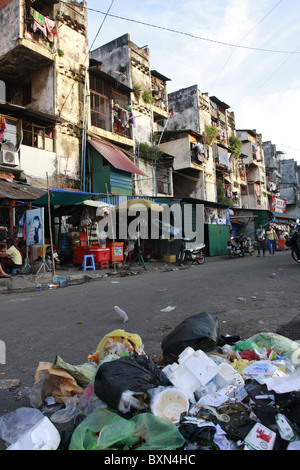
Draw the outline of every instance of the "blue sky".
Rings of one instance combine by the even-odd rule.
[[[300,143],[298,125],[298,115],[300,108],[300,6],[299,0],[174,0],[170,1],[158,0],[131,1],[117,0],[87,0],[89,24],[89,37],[90,45],[94,42],[94,49],[128,32],[132,41],[140,47],[148,45],[151,56],[151,67],[171,79],[168,83],[168,91],[171,92],[197,84],[200,90],[215,96],[228,104],[235,113],[237,129],[256,129],[262,136],[264,141],[271,140],[278,150],[285,152],[285,158],[294,158],[300,165]],[[89,9],[107,12],[110,7],[109,14],[185,33],[181,34],[108,16]],[[97,37],[96,35],[105,17],[104,22]]]

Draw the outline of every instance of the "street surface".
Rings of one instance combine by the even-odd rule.
[[[175,270],[169,272],[149,271],[139,275],[120,278],[107,278],[81,285],[58,289],[16,294],[1,294],[0,299],[1,332],[0,339],[6,343],[6,365],[0,365],[0,380],[21,379],[21,386],[13,390],[0,390],[0,416],[22,406],[29,406],[28,394],[34,383],[34,373],[40,361],[53,362],[57,354],[66,362],[76,365],[86,363],[88,355],[94,352],[98,344],[105,335],[118,328],[141,335],[146,355],[162,355],[161,340],[186,317],[205,311],[218,316],[220,334],[238,335],[244,340],[261,331],[278,333],[295,340],[300,340],[300,319],[299,312],[300,302],[299,287],[300,265],[293,261],[289,252],[278,252],[273,257],[266,253],[266,258],[246,255],[242,258],[231,260],[225,256],[207,259],[203,265],[180,270],[174,265]],[[127,313],[129,320],[125,325],[113,309],[117,305]],[[169,307],[177,307],[168,313],[161,311]]]

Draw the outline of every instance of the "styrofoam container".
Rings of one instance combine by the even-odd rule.
[[[59,432],[56,428],[46,416],[43,419],[22,435],[20,437],[17,442],[9,446],[6,450],[57,450],[61,440]]]
[[[202,386],[204,386],[210,382],[218,373],[218,367],[213,360],[208,357],[202,350],[194,351],[191,347],[187,347],[180,355],[178,359],[178,363],[174,363],[165,367],[163,371],[173,385],[178,388],[184,391],[189,399],[193,398],[193,393]]]
[[[223,363],[218,366],[218,373],[216,376],[214,380],[218,387],[222,388],[228,385],[233,385],[240,386],[244,385],[244,380],[240,374],[231,366],[229,364]]]
[[[180,419],[181,414],[189,411],[189,402],[188,398],[185,393],[181,390],[173,387],[168,387],[155,395],[151,403],[151,410],[154,415],[165,419],[174,423],[178,423]]]

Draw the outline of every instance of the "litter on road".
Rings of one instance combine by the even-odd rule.
[[[186,319],[163,339],[161,356],[146,355],[141,336],[119,329],[106,334],[84,364],[78,365],[67,364],[59,355],[51,362],[40,362],[35,373],[35,380],[30,391],[30,407],[24,407],[0,417],[0,437],[5,443],[7,450],[107,450],[111,451],[140,450],[164,451],[168,450],[187,451],[210,450],[289,450],[300,449],[300,344],[283,336],[266,332],[259,333],[249,338],[241,338],[237,336],[219,336],[218,318],[205,311]],[[2,388],[17,385],[15,381],[2,381]],[[67,426],[67,431],[59,431],[61,425]]]

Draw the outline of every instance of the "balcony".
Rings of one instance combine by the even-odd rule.
[[[152,104],[153,108],[153,117],[155,122],[169,118],[168,117],[168,108],[167,89],[166,82],[170,80],[156,71],[151,71],[151,87],[153,100]]]
[[[91,119],[91,129],[94,134],[111,141],[127,146],[132,147],[133,143],[132,138],[133,131],[132,128],[135,122],[133,113],[131,113],[130,96],[131,89],[121,84],[116,88],[116,81],[110,76],[105,73],[101,70],[101,64],[96,61],[91,61],[90,68],[90,97]]]
[[[30,7],[25,11],[20,10],[20,16],[13,17],[17,1],[13,1],[1,10],[3,18],[6,17],[6,21],[0,19],[1,34],[2,38],[0,48],[0,79],[14,83],[18,82],[27,77],[33,72],[41,68],[54,63],[54,41],[56,33],[55,29],[56,23]]]
[[[173,166],[174,170],[186,170],[191,169],[204,171],[204,166],[207,160],[208,151],[205,145],[201,141],[202,137],[198,134],[192,131],[183,131],[166,131],[164,134],[163,142],[161,142],[159,149],[166,154],[174,157],[174,161]]]
[[[110,100],[93,92],[91,92],[91,118],[92,132],[99,136],[112,141],[132,147],[132,132],[131,125],[129,122],[129,117],[127,113],[124,119],[119,118],[120,114],[114,109],[113,111]],[[127,112],[126,109],[121,109],[123,113]]]

